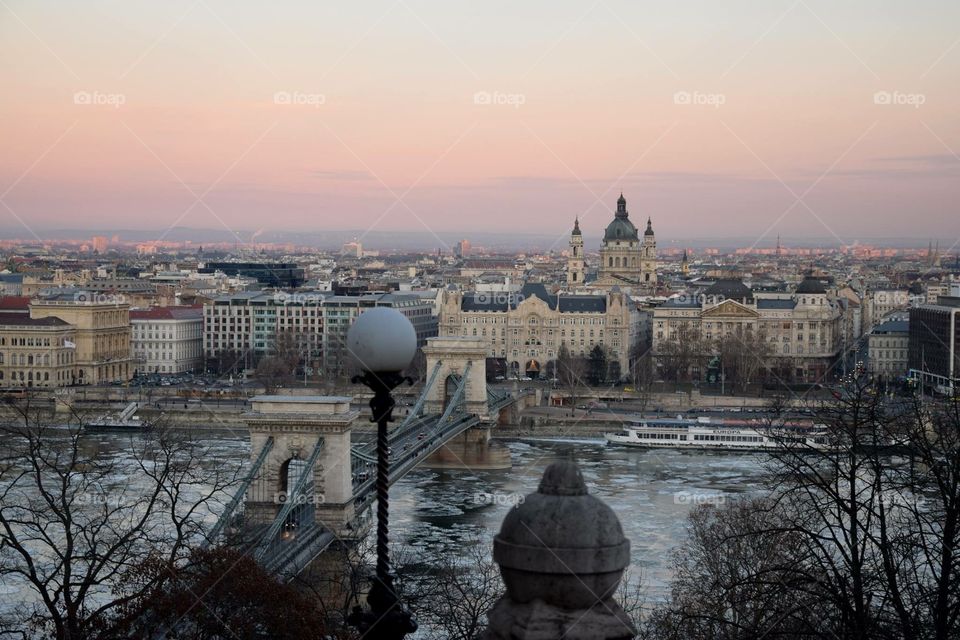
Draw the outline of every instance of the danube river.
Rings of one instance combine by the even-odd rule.
[[[513,465],[512,471],[439,471],[415,469],[391,489],[391,541],[410,548],[461,554],[464,540],[482,539],[491,544],[508,510],[523,496],[535,491],[546,465],[559,458],[571,458],[579,464],[591,493],[606,501],[618,515],[631,545],[633,563],[632,578],[639,578],[650,603],[668,595],[671,572],[671,552],[684,544],[688,513],[696,503],[718,503],[732,496],[763,491],[763,453],[703,453],[666,450],[644,450],[607,446],[601,439],[563,440],[514,440],[505,443],[511,452]]]
[[[481,543],[489,548],[508,510],[527,494],[535,491],[546,465],[559,458],[574,459],[583,471],[590,492],[606,501],[617,513],[632,547],[631,580],[639,580],[650,604],[668,595],[671,572],[671,552],[684,544],[688,511],[697,503],[718,503],[734,495],[763,491],[763,454],[742,453],[701,453],[612,447],[597,439],[530,439],[503,442],[511,453],[513,468],[508,471],[487,471],[414,469],[391,489],[391,541],[413,561],[438,554],[467,559],[466,543]],[[220,468],[249,463],[249,441],[245,434],[215,434],[208,431],[203,437],[211,449],[205,463]],[[128,435],[100,433],[85,442],[85,453],[124,462],[129,460],[131,443]],[[8,581],[0,586],[1,611],[18,603],[35,601],[36,597],[24,584]],[[115,479],[135,489],[138,474],[131,466],[130,474]]]

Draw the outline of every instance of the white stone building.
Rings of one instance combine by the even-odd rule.
[[[202,308],[198,306],[188,307],[159,307],[143,310],[130,310],[131,338],[131,348],[136,370],[142,374],[148,373],[171,374],[188,372],[200,369],[202,361],[203,317]]]

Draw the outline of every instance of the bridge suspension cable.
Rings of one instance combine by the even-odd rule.
[[[460,408],[464,394],[467,380],[469,372],[472,366],[472,361],[468,361],[460,378],[460,381],[455,392],[449,401],[443,413],[437,423],[437,427],[442,427],[446,422],[454,410]]]
[[[206,537],[201,546],[205,548],[211,544],[215,544],[220,535],[228,524],[238,506],[248,490],[251,483],[255,479],[273,447],[275,441],[273,436],[269,436],[266,441],[250,471],[241,483],[233,497],[213,528]]]
[[[437,379],[443,362],[438,360],[433,369],[421,393],[412,409],[398,428],[398,430],[402,430],[418,416],[430,391]]]

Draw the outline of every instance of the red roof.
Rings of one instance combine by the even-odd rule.
[[[0,296],[0,310],[5,311],[17,311],[28,312],[31,298],[27,296]]]
[[[138,320],[198,320],[202,318],[202,305],[194,305],[190,306],[180,306],[154,307],[147,309],[134,309],[130,310],[129,315],[131,321]]]

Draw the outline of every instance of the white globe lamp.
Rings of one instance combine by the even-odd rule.
[[[416,354],[417,344],[416,331],[408,318],[395,309],[384,307],[377,307],[362,313],[355,321],[348,331],[347,343],[350,354],[362,370],[375,373],[400,372],[408,367]]]

